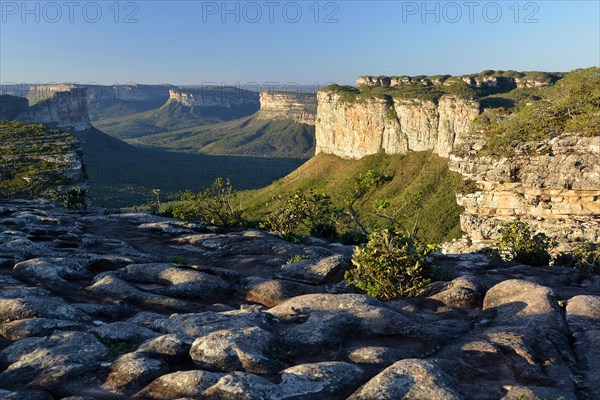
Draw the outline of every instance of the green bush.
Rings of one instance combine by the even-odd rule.
[[[174,256],[172,257],[168,257],[166,260],[166,262],[179,265],[183,265],[186,266],[191,264],[189,262],[185,257],[181,256]]]
[[[288,259],[286,263],[288,265],[302,260],[309,259],[310,257],[306,255],[302,254],[297,254]]]
[[[277,196],[273,197],[272,202],[275,206],[272,211],[268,214],[263,224],[263,227],[278,233],[287,240],[295,240],[304,232],[309,233],[314,236],[329,238],[333,238],[338,234],[335,225],[335,217],[336,211],[329,196],[322,194],[318,194],[311,190],[307,192],[299,191],[286,198],[282,196]]]
[[[356,268],[347,271],[345,275],[346,281],[369,295],[384,300],[389,300],[404,296],[413,296],[432,281],[437,273],[428,257],[435,247],[422,242],[412,234],[407,233],[403,230],[394,230],[382,229],[376,230],[369,234],[368,242],[355,248],[352,258],[352,263]]]
[[[243,225],[242,211],[237,207],[238,199],[238,194],[232,187],[230,181],[219,177],[210,187],[195,195],[191,191],[187,191],[182,195],[181,200],[172,210],[172,215],[177,218],[189,220],[196,220],[206,224],[228,227],[234,227]]]
[[[600,274],[600,243],[583,242],[578,244],[569,252],[559,253],[554,260],[554,265],[568,267],[577,269],[586,274]]]
[[[500,236],[497,242],[498,249],[502,258],[507,261],[517,261],[528,265],[537,266],[542,266],[549,265],[552,258],[549,251],[554,245],[544,233],[539,233],[533,234],[528,224],[519,220],[509,222],[503,223],[500,229]]]
[[[534,144],[540,141],[546,141],[562,133],[576,133],[586,136],[595,136],[600,135],[600,68],[577,69],[567,74],[554,85],[546,88],[530,89],[515,89],[512,94],[513,100],[517,100],[517,106],[502,118],[487,118],[483,117],[478,119],[479,128],[484,131],[487,137],[486,151],[490,154],[504,156],[509,156],[516,146],[525,143]],[[552,81],[559,76],[548,75],[547,80]]]
[[[87,209],[88,204],[87,199],[87,189],[80,187],[71,187],[60,197],[64,207],[72,210],[77,209]]]

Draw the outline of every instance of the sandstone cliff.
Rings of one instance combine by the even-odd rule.
[[[387,96],[351,102],[345,101],[339,93],[324,90],[318,93],[318,105],[316,129],[317,151],[337,155],[343,158],[355,159],[382,151],[388,154],[404,154],[409,151],[431,150],[443,157],[448,157],[454,146],[464,141],[464,137],[468,134],[471,121],[479,114],[479,106],[478,102],[449,95],[442,96],[438,101],[414,99],[398,99]]]
[[[559,73],[520,72],[512,71],[488,71],[485,73],[457,76],[444,75],[432,76],[418,76],[414,77],[408,76],[359,76],[356,80],[356,85],[393,87],[411,84],[421,84],[427,86],[445,85],[446,86],[454,84],[458,82],[466,82],[470,87],[479,88],[490,88],[505,89],[549,86],[563,75]]]
[[[169,101],[179,103],[184,106],[189,107],[222,107],[229,108],[246,105],[258,105],[259,99],[258,93],[231,87],[208,87],[196,89],[169,89]]]
[[[258,115],[258,119],[273,120],[291,120],[297,122],[311,125],[315,124],[317,104],[317,100],[315,95],[278,92],[260,92],[260,111]]]
[[[581,137],[565,135],[553,139],[539,150],[537,155],[516,154],[508,158],[498,159],[483,157],[475,150],[468,151],[463,155],[450,155],[449,168],[477,182],[478,190],[470,194],[457,194],[458,203],[466,208],[461,217],[461,227],[474,244],[475,248],[483,246],[498,236],[497,228],[503,222],[517,218],[525,220],[536,230],[541,231],[564,245],[581,240],[600,242],[600,137]]]
[[[27,123],[46,124],[56,126],[62,129],[77,131],[83,131],[91,128],[87,107],[87,91],[83,88],[71,88],[65,91],[53,92],[50,97],[39,102],[30,107],[26,112],[18,116],[16,119]]]
[[[457,203],[466,209],[461,216],[461,227],[466,235],[465,239],[445,248],[449,251],[469,251],[491,244],[498,236],[498,229],[503,222],[517,218],[526,221],[534,230],[543,232],[566,247],[578,241],[600,242],[600,137],[584,137],[575,133],[562,135],[547,142],[539,142],[534,153],[513,154],[507,158],[487,158],[481,150],[487,140],[471,126],[486,103],[446,93],[434,85],[449,85],[460,80],[472,87],[487,88],[475,92],[479,94],[503,92],[516,87],[544,86],[552,83],[558,74],[518,74],[511,76],[481,74],[474,76],[448,77],[359,77],[356,82],[361,86],[358,90],[347,87],[330,87],[319,92],[316,128],[316,151],[336,155],[342,158],[355,159],[380,152],[391,154],[404,154],[410,151],[431,151],[449,160],[450,169],[477,183],[477,190],[473,193],[457,194]],[[407,89],[386,89],[407,84]],[[414,89],[415,98],[409,98]]]

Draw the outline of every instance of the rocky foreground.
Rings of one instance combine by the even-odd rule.
[[[229,232],[140,213],[106,215],[100,210],[71,212],[47,202],[9,201],[0,206],[0,399],[94,399],[117,398],[164,399],[541,399],[600,399],[600,277],[586,278],[574,270],[556,267],[538,268],[515,264],[502,265],[480,254],[436,256],[455,279],[450,282],[432,284],[421,297],[383,302],[353,292],[342,282],[352,248],[314,240],[308,245],[294,245],[262,231]],[[285,263],[297,255],[308,257],[289,264]]]

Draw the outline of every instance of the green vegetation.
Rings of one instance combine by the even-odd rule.
[[[549,265],[552,258],[549,251],[554,245],[544,233],[539,233],[533,234],[528,224],[519,220],[503,223],[500,230],[500,236],[497,242],[498,248],[503,259],[509,261],[517,261],[528,265],[537,266],[545,266]]]
[[[469,190],[470,182],[464,182],[460,175],[449,171],[445,160],[428,152],[416,152],[405,155],[389,155],[381,154],[365,157],[360,160],[345,160],[332,155],[318,154],[291,174],[261,189],[242,192],[235,196],[234,205],[240,204],[235,210],[243,210],[243,221],[252,226],[260,226],[279,233],[289,240],[296,241],[307,235],[317,236],[350,244],[364,242],[368,234],[367,227],[372,229],[389,228],[391,219],[404,226],[416,226],[419,236],[431,243],[439,243],[461,236],[459,215],[463,209],[456,204],[455,192]],[[188,193],[177,201],[162,203],[161,210],[162,215],[176,215],[195,219],[195,195]],[[394,210],[395,214],[387,215],[388,210]]]
[[[122,355],[135,351],[143,342],[142,340],[127,341],[123,341],[115,340],[94,335],[100,343],[104,345],[108,350],[111,358],[116,358]]]
[[[273,120],[261,119],[259,113],[236,120],[216,124],[196,126],[188,128],[151,135],[129,140],[128,143],[191,152],[220,155],[248,155],[259,156],[308,158],[314,154],[315,138],[315,127],[310,125],[297,123],[291,120]]]
[[[476,128],[484,131],[488,139],[486,150],[490,154],[506,156],[512,153],[516,147],[524,143],[533,144],[542,141],[546,141],[562,133],[575,132],[584,136],[595,136],[600,135],[600,68],[577,69],[567,74],[554,85],[536,90],[531,89],[518,91],[503,97],[495,97],[512,101],[512,108],[499,108],[486,110],[478,119]],[[504,104],[510,106],[510,102]],[[536,146],[530,146],[533,150]]]
[[[172,215],[177,218],[191,220],[196,220],[206,224],[215,225],[226,227],[234,227],[243,225],[242,212],[237,205],[237,194],[233,189],[229,180],[218,178],[210,187],[195,195],[190,191],[186,191],[182,196],[179,203],[173,207]]]
[[[293,256],[288,260],[287,260],[286,264],[289,264],[287,265],[303,260],[308,259],[310,258],[306,255],[301,254],[297,254]]]
[[[73,187],[68,189],[65,193],[60,196],[60,198],[65,208],[73,210],[80,209],[86,209],[88,205],[87,198],[87,189],[80,187]]]
[[[373,231],[370,235],[367,243],[355,248],[352,259],[355,268],[346,272],[345,277],[348,283],[362,290],[368,295],[384,300],[391,300],[399,297],[416,295],[423,288],[435,279],[436,271],[428,256],[436,247],[427,245],[412,234],[403,230],[393,230],[383,229]]]
[[[177,200],[182,196],[182,188],[188,188],[195,192],[199,192],[212,184],[218,177],[227,176],[236,189],[245,190],[263,187],[295,170],[304,160],[289,158],[272,158],[229,156],[214,156],[135,147],[107,135],[97,130],[75,133],[81,140],[81,147],[88,177],[89,195],[95,206],[114,208],[135,206],[157,200],[152,189],[160,189],[162,202]]]
[[[14,121],[0,121],[0,146],[2,150],[0,158],[0,197],[18,197],[31,198],[46,197],[55,199],[69,185],[75,183],[70,175],[72,171],[71,159],[76,156],[77,146],[77,140],[70,134],[60,130],[48,128],[41,125],[28,125]]]
[[[166,259],[166,262],[178,265],[186,266],[191,264],[189,262],[185,257],[179,256],[175,256],[177,257],[170,257]]]
[[[305,199],[328,198],[332,205],[325,207],[341,210],[342,215],[336,215],[337,240],[350,243],[361,241],[365,236],[352,220],[350,207],[360,215],[360,222],[366,226],[385,226],[374,205],[382,206],[385,198],[388,209],[399,210],[397,219],[404,226],[416,226],[420,237],[430,243],[439,243],[461,236],[459,215],[463,209],[456,204],[455,192],[464,191],[465,183],[460,175],[449,171],[445,160],[428,152],[412,152],[406,155],[391,155],[379,154],[365,157],[359,160],[345,160],[332,155],[318,154],[291,174],[262,189],[242,193],[241,199],[247,219],[265,220],[271,212],[284,207],[279,201],[273,201],[273,193],[277,193],[283,204],[301,191]],[[357,179],[362,173],[364,181],[375,183],[386,177],[385,183],[369,189],[360,199],[352,200],[357,194]],[[311,233],[311,222],[307,220],[297,226],[296,234],[306,235]],[[313,218],[317,221],[323,217],[317,213]]]
[[[309,189],[306,193],[302,191],[297,191],[293,194],[287,197],[280,195],[273,197],[272,202],[266,206],[270,211],[261,226],[273,232],[278,232],[285,240],[294,241],[302,240],[302,233],[309,233],[315,236],[330,238],[334,238],[337,232],[335,226],[335,210],[329,196],[322,194],[318,194]]]
[[[159,108],[148,111],[95,121],[94,125],[100,130],[120,139],[129,139],[187,128],[194,127],[228,121],[250,115],[259,110],[258,102],[249,104],[229,107],[222,106],[206,107],[188,107],[176,101],[170,100]]]
[[[578,244],[568,253],[559,253],[554,260],[554,265],[568,267],[577,269],[586,274],[593,275],[600,275],[600,243],[583,242]]]

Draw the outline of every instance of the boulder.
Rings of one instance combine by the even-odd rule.
[[[309,284],[318,285],[341,280],[345,271],[351,268],[351,264],[349,263],[348,259],[340,255],[334,255],[317,261],[309,259],[302,260],[288,264],[282,266],[277,276],[278,278],[296,281]]]
[[[91,329],[90,332],[101,338],[116,342],[140,342],[159,336],[159,334],[149,329],[130,322],[115,322],[113,323],[107,324]]]
[[[85,330],[87,325],[78,322],[65,320],[42,318],[29,318],[15,321],[2,324],[0,324],[0,335],[10,340],[16,340],[32,336],[49,336],[55,331],[65,330],[63,331]]]
[[[577,366],[581,371],[583,375],[584,385],[591,398],[600,398],[600,388],[597,383],[600,382],[600,296],[580,295],[582,296],[576,296],[568,300],[566,308],[566,320],[573,339],[575,349],[577,356]]]
[[[245,282],[246,300],[254,303],[258,303],[269,307],[273,307],[291,298],[302,295],[323,292],[322,288],[297,282],[277,279],[269,279],[258,277],[250,277]]]
[[[200,370],[192,370],[190,371],[181,371],[163,375],[153,381],[136,395],[133,397],[142,399],[165,400],[171,400],[187,398],[192,399],[200,399],[205,398],[203,395],[204,391],[217,383],[223,374],[219,374]]]
[[[242,371],[260,374],[273,373],[283,369],[283,364],[273,358],[277,352],[273,334],[257,327],[214,331],[196,339],[191,347],[190,354],[195,363],[200,369],[218,372]]]
[[[111,371],[106,381],[103,385],[103,388],[110,392],[118,394],[128,394],[137,391],[155,379],[169,372],[169,367],[167,363],[159,359],[153,358],[146,354],[136,352],[123,355],[114,362],[111,367]]]
[[[10,388],[23,385],[36,386],[47,388],[55,393],[66,395],[77,394],[89,384],[86,374],[94,375],[101,371],[100,365],[102,361],[108,357],[109,352],[92,334],[81,332],[56,332],[52,335],[47,337],[36,337],[21,339],[0,352],[0,362],[5,368],[0,375],[0,387]]]
[[[390,366],[374,377],[347,399],[350,400],[363,400],[379,399],[384,400],[409,399],[462,400],[461,396],[453,387],[451,378],[430,361],[415,359],[406,359],[397,362]]]

